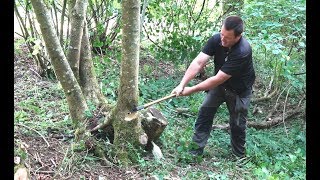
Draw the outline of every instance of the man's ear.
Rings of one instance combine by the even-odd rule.
[[[241,37],[242,35],[242,34],[241,34],[237,36],[236,37],[238,41]]]

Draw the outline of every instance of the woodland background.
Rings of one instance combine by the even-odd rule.
[[[276,179],[306,179],[306,130],[305,111],[306,89],[306,66],[305,62],[306,42],[306,0],[261,1],[257,0],[164,0],[125,1],[111,0],[49,0],[43,1],[15,0],[14,87],[14,142],[15,172],[27,172],[30,179]],[[205,94],[201,92],[188,97],[173,98],[155,105],[168,123],[160,136],[154,140],[161,149],[165,159],[155,159],[151,151],[144,148],[138,140],[144,134],[140,124],[146,118],[142,115],[127,122],[125,113],[130,109],[132,104],[141,105],[168,95],[180,81],[188,65],[201,50],[207,39],[220,30],[222,21],[227,15],[240,15],[245,23],[244,35],[252,45],[254,64],[257,77],[254,87],[253,99],[250,107],[247,132],[247,160],[242,164],[232,161],[231,156],[228,129],[228,113],[223,104],[216,115],[212,132],[206,148],[204,157],[191,157],[188,152],[197,113]],[[209,63],[191,84],[198,83],[213,73],[213,63]],[[99,129],[98,133],[85,133],[94,126],[106,122],[106,126]],[[45,23],[52,24],[51,28],[43,29]],[[127,78],[123,72],[129,72]],[[128,92],[126,87],[133,87]]]

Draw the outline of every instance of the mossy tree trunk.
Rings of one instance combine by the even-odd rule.
[[[89,101],[94,102],[98,105],[103,105],[107,106],[105,97],[102,94],[97,82],[93,67],[92,57],[90,52],[89,39],[86,27],[86,21],[85,17],[87,6],[87,0],[70,0],[68,4],[72,14],[71,19],[71,33],[70,46],[68,52],[68,60],[64,53],[58,37],[54,29],[50,15],[45,3],[39,0],[31,0],[32,4],[38,21],[40,25],[41,32],[57,78],[61,84],[67,99],[70,114],[75,126],[79,125],[79,122],[84,122],[85,118],[85,113],[88,109],[87,104]]]
[[[84,113],[88,108],[80,87],[70,67],[66,57],[60,44],[59,38],[57,36],[50,17],[49,12],[45,4],[42,0],[31,0],[31,2],[35,12],[38,23],[39,21],[41,31],[45,44],[47,50],[50,57],[53,68],[58,80],[59,80],[66,96],[69,107],[70,114],[73,121],[76,124],[84,119]]]
[[[100,89],[94,70],[91,51],[91,47],[89,41],[89,37],[86,18],[86,13],[88,2],[87,0],[69,0],[68,6],[71,10],[69,14],[71,21],[71,27],[70,42],[68,50],[68,60],[72,70],[77,79],[86,100],[91,102],[98,106],[102,106],[106,107],[108,106],[106,98],[103,95]]]
[[[139,59],[140,37],[140,0],[122,0],[122,21],[123,25],[122,48],[122,55],[120,79],[119,94],[116,106],[111,116],[113,120],[114,134],[114,144],[117,148],[117,156],[123,164],[128,164],[132,160],[130,157],[130,147],[136,148],[146,143],[145,138],[147,137],[142,128],[140,119],[138,113],[128,114],[132,109],[132,108],[138,104],[138,81]]]
[[[78,128],[76,132],[84,132],[80,122],[85,122],[85,113],[88,109],[86,100],[95,99],[100,102],[105,102],[105,97],[101,94],[93,68],[93,64],[90,51],[88,32],[85,18],[78,17],[85,17],[85,6],[86,0],[70,0],[68,6],[73,9],[72,13],[81,13],[77,15],[73,14],[71,18],[77,17],[79,19],[73,20],[72,33],[71,37],[77,38],[72,41],[72,48],[69,48],[68,57],[73,59],[68,61],[64,53],[54,27],[51,20],[45,3],[40,0],[31,0],[32,4],[36,13],[36,17],[40,25],[41,32],[54,70],[67,98],[70,114],[74,123]],[[139,60],[140,38],[140,0],[122,0],[122,20],[123,26],[122,53],[119,94],[116,106],[108,114],[107,118],[113,128],[114,133],[114,137],[113,141],[118,159],[125,165],[127,165],[134,160],[132,148],[138,149],[140,147],[145,147],[148,141],[148,136],[144,131],[142,126],[140,113],[134,113],[128,114],[138,103],[138,80]],[[80,135],[79,138],[83,138],[80,133],[75,133]]]

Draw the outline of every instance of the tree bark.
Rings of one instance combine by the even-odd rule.
[[[81,44],[80,63],[79,72],[80,78],[80,82],[79,82],[82,89],[82,91],[87,101],[89,101],[93,102],[97,105],[99,106],[103,106],[107,109],[109,109],[106,98],[103,95],[98,84],[98,82],[95,74],[94,69],[91,52],[91,47],[90,47],[88,31],[87,27],[87,23],[85,22],[83,30],[83,35]]]
[[[61,84],[67,99],[68,104],[71,117],[75,125],[78,125],[79,122],[84,120],[84,112],[88,109],[80,87],[71,69],[60,44],[59,39],[56,34],[55,29],[52,24],[52,21],[49,14],[47,8],[42,0],[31,0],[37,19],[40,25],[41,32],[49,55],[53,66],[54,71],[58,79]]]
[[[87,0],[76,0],[74,6],[71,6],[74,2],[70,3],[71,10],[71,31],[70,42],[68,50],[68,54],[67,57],[71,68],[77,80],[79,81],[79,63],[80,57],[81,41],[83,33],[85,14],[87,7]]]
[[[64,31],[64,20],[66,8],[67,2],[67,0],[63,0],[63,5],[61,15],[60,34],[59,33],[60,37],[60,44],[63,45],[64,39],[63,35]]]
[[[118,157],[125,166],[132,160],[128,152],[129,146],[137,147],[146,142],[147,135],[143,131],[138,113],[128,114],[138,103],[138,80],[139,58],[140,34],[140,0],[122,0],[122,21],[123,25],[122,48],[122,55],[120,79],[119,94],[116,106],[112,113],[113,125],[115,133],[114,136],[114,145],[116,146]]]
[[[20,28],[22,33],[22,37],[23,37],[25,41],[29,51],[34,59],[37,66],[37,73],[42,77],[46,75],[49,75],[50,71],[46,63],[47,60],[45,56],[43,54],[41,57],[40,53],[42,52],[40,52],[35,55],[32,54],[32,53],[34,49],[33,46],[36,44],[32,41],[28,41],[31,35],[32,38],[37,38],[37,37],[33,30],[33,25],[29,13],[29,11],[26,7],[26,13],[29,21],[31,34],[29,32],[26,24],[23,20],[19,12],[15,0],[14,3],[14,11],[16,16],[19,23]]]

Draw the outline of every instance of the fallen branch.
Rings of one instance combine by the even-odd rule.
[[[277,117],[273,119],[266,121],[266,120],[261,122],[249,121],[247,121],[247,127],[251,127],[257,129],[267,129],[277,125],[281,123],[281,122],[288,121],[292,117],[296,115],[304,112],[303,109],[295,109],[297,110],[288,111],[286,114],[285,118],[281,117]],[[219,125],[214,125],[212,126],[212,130],[216,129],[227,130],[230,128],[229,125],[230,124],[217,124]]]
[[[15,124],[26,128],[35,132],[41,136],[46,143],[49,148],[50,146],[50,145],[43,135],[34,129],[25,125],[19,123],[15,123]]]
[[[251,100],[252,103],[255,103],[268,100],[275,96],[276,95],[278,91],[276,90],[275,90],[267,96],[259,98],[256,98]]]
[[[31,72],[32,71],[38,78],[42,79],[42,77],[38,74],[40,73],[38,73],[34,70],[31,68],[29,68]]]
[[[265,119],[267,122],[277,110],[279,106],[279,103],[278,102],[282,94],[286,89],[288,86],[286,86],[283,90],[283,91],[279,93],[281,94],[279,94],[277,99],[276,102],[275,106],[274,107],[271,112],[270,111],[268,115]]]
[[[105,128],[106,126],[110,125],[111,121],[111,119],[108,115],[106,118],[105,116],[105,121],[103,123],[99,124],[90,130],[90,134],[91,133],[98,130],[99,129]]]
[[[33,173],[40,174],[54,174],[56,172],[52,171],[37,171]],[[33,172],[33,171],[32,170],[32,172]]]
[[[285,131],[288,138],[288,134],[284,119],[285,115],[287,101],[290,90],[292,86],[291,85],[287,92],[286,98],[284,104],[283,112],[283,116],[282,117],[284,118],[282,118],[284,126]]]
[[[270,81],[269,84],[269,85],[264,94],[264,98],[265,96],[266,98],[271,90],[274,78],[274,76],[272,76]]]

